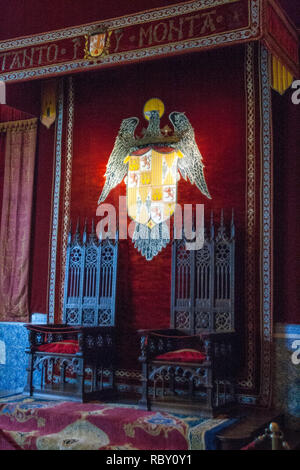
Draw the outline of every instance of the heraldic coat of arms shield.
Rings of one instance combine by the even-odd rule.
[[[150,122],[142,138],[135,137],[134,132],[140,120],[136,117],[127,118],[123,120],[112,152],[109,158],[105,175],[106,181],[99,199],[98,204],[104,202],[109,192],[126,178],[127,190],[127,209],[129,217],[135,221],[135,230],[132,239],[134,245],[147,260],[151,260],[155,256],[167,245],[170,240],[168,221],[175,211],[177,200],[177,182],[180,177],[179,172],[185,180],[189,179],[191,183],[196,185],[206,197],[211,198],[204,177],[202,157],[195,141],[194,131],[186,115],[180,112],[172,112],[169,117],[174,129],[173,135],[169,135],[169,129],[160,130],[160,119],[164,111],[164,106],[161,100],[153,98],[146,103],[144,109],[144,116]]]

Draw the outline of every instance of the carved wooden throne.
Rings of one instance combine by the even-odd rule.
[[[140,330],[141,340],[141,356],[143,383],[141,404],[149,409],[166,409],[172,411],[191,411],[203,416],[214,416],[216,412],[228,409],[235,401],[234,385],[239,363],[237,338],[234,322],[235,248],[235,230],[233,216],[228,232],[224,224],[222,211],[220,224],[216,234],[213,219],[208,234],[206,230],[203,248],[196,250],[186,250],[186,239],[173,240],[172,253],[171,328],[163,330]]]
[[[67,244],[65,278],[63,312],[63,323],[43,325],[26,324],[29,333],[29,347],[27,352],[29,356],[28,379],[24,392],[36,396],[47,396],[79,401],[103,398],[114,391],[115,346],[115,318],[118,240],[98,240],[92,222],[92,230],[88,237],[85,226],[82,237],[79,232],[78,225],[73,238],[70,230]]]

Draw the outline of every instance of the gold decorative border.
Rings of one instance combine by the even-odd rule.
[[[246,45],[245,56],[245,84],[247,133],[246,148],[246,229],[245,252],[245,310],[246,314],[245,323],[247,326],[247,349],[246,353],[247,363],[247,376],[238,383],[243,388],[252,389],[254,385],[255,369],[256,365],[255,360],[256,355],[255,334],[255,315],[256,311],[255,298],[255,286],[256,280],[255,269],[256,249],[255,245],[256,235],[256,222],[255,218],[256,210],[256,197],[255,192],[256,170],[255,166],[256,160],[256,137],[256,127],[255,104],[256,100],[255,91],[255,46],[253,42]]]
[[[256,129],[255,118],[256,104],[255,93],[255,44],[247,44],[246,49],[245,73],[247,114],[247,182],[246,205],[246,249],[245,258],[246,274],[245,285],[247,338],[247,377],[240,381],[241,388],[249,389],[250,396],[240,395],[240,402],[250,404],[258,404],[265,407],[270,406],[272,394],[272,346],[273,324],[273,243],[272,233],[273,229],[273,192],[272,188],[273,176],[272,169],[273,153],[271,92],[271,72],[270,55],[265,46],[259,44],[258,65],[259,87],[258,93],[260,116],[260,172],[259,176],[260,224],[259,237],[260,235],[259,264],[260,280],[259,304],[256,306],[256,266],[257,254],[255,249],[256,231],[255,164],[256,158],[255,137]],[[258,353],[256,345],[256,312],[259,308],[259,315],[260,353]],[[259,392],[253,395],[250,388],[256,389],[257,363],[260,359],[259,368],[260,377],[259,386]]]
[[[261,44],[259,48],[259,74],[260,96],[261,128],[261,155],[260,220],[261,229],[260,254],[261,287],[260,304],[260,326],[261,352],[260,383],[260,405],[267,406],[271,405],[272,391],[272,349],[273,327],[273,213],[273,131],[272,112],[271,89],[271,67],[270,54],[267,48]]]
[[[167,19],[176,16],[196,12],[201,10],[238,2],[240,0],[192,0],[189,1],[142,11],[123,16],[85,24],[38,34],[10,39],[0,42],[0,52],[37,45],[68,38],[75,38],[87,34],[91,34],[97,28],[104,27],[108,29],[116,29],[151,22],[151,21]]]
[[[56,125],[54,151],[53,180],[52,187],[52,198],[49,249],[49,257],[48,296],[47,302],[48,304],[48,323],[55,323],[55,308],[56,286],[57,247],[58,245],[59,221],[60,196],[61,186],[61,171],[62,149],[62,138],[64,115],[64,79],[62,78],[59,82],[58,99],[58,115],[56,121]]]
[[[66,133],[66,144],[65,169],[63,203],[62,226],[61,253],[61,261],[60,265],[61,267],[60,282],[59,305],[60,306],[59,311],[62,312],[64,295],[65,266],[66,258],[67,241],[70,223],[70,215],[71,193],[72,171],[73,145],[73,134],[74,112],[74,83],[73,78],[71,75],[68,79],[68,95]]]

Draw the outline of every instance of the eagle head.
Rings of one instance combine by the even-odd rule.
[[[118,136],[118,138],[124,139],[126,140],[134,138],[134,132],[138,124],[139,120],[137,117],[131,117],[123,120],[121,124]]]
[[[170,113],[169,118],[174,127],[174,129],[178,132],[183,132],[189,129],[190,127],[190,123],[188,119],[185,115],[184,113],[173,111],[175,112]]]
[[[159,118],[159,111],[157,110],[152,110],[150,111],[146,111],[145,114],[149,119],[150,120]]]

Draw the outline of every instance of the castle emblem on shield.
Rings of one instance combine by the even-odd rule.
[[[125,178],[127,186],[127,209],[129,217],[135,221],[135,230],[132,240],[135,246],[148,261],[155,256],[167,245],[170,240],[169,228],[166,222],[174,213],[177,201],[177,182],[181,176],[195,185],[206,197],[211,198],[204,177],[202,157],[195,140],[194,130],[185,114],[180,112],[170,112],[169,119],[174,129],[173,133],[168,126],[160,130],[160,119],[164,112],[164,105],[161,100],[153,98],[144,105],[144,116],[149,122],[142,138],[135,137],[135,130],[139,122],[137,117],[127,118],[123,120],[111,154],[109,158],[105,175],[106,181],[99,199],[98,204],[103,203],[112,188],[117,186]]]
[[[95,59],[108,54],[109,50],[110,41],[110,37],[113,31],[108,31],[103,27],[96,30],[85,36],[85,59]]]

